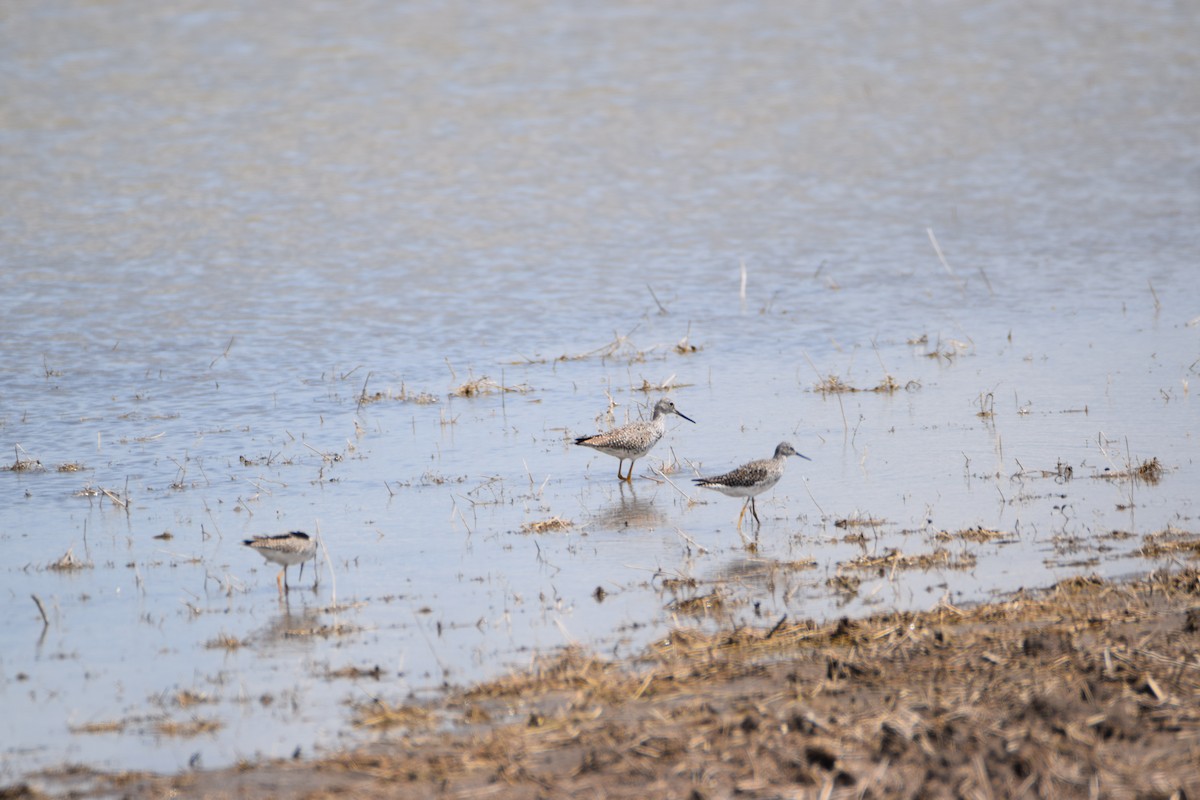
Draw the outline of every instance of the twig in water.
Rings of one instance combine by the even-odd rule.
[[[681,489],[659,468],[655,468],[654,471],[685,498],[690,503],[694,502],[692,497],[691,497]]]
[[[37,607],[41,615],[45,627],[49,627],[49,622],[48,617],[42,603],[36,594],[32,594],[31,596]]]
[[[746,299],[747,271],[744,259],[740,259],[741,270],[740,291],[740,299],[743,303]]]
[[[938,257],[940,262],[950,276],[957,279],[957,277],[945,258],[938,242],[931,227],[927,229],[927,235]]]
[[[674,529],[679,536],[692,547],[702,554],[708,554],[708,550],[678,528]]]
[[[337,604],[336,595],[336,577],[328,550],[323,537],[320,532],[319,522],[315,524],[315,532],[325,558],[325,562],[330,574],[331,585],[331,597],[330,602],[331,606],[336,608]],[[317,573],[317,579],[319,582],[319,570],[313,569]],[[313,584],[315,589],[316,583]]]
[[[356,407],[356,412],[360,410],[363,404],[366,400],[366,389],[369,381],[373,373],[369,371],[364,380],[363,385],[359,395]]]
[[[227,357],[235,341],[236,337],[231,337],[231,338],[225,349],[221,355],[213,359],[210,363],[210,370],[220,360]]]
[[[810,498],[821,514],[823,519],[827,518],[825,513],[813,495],[810,488],[806,477],[802,477],[802,481]]]
[[[646,284],[647,288],[659,309],[661,315],[666,315],[670,312],[662,305],[650,284]]]

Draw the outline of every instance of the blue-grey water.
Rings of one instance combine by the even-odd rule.
[[[501,674],[569,642],[628,657],[675,624],[735,625],[967,602],[1081,573],[1127,575],[1161,564],[1131,555],[1150,533],[1197,530],[1200,363],[1200,13],[1194,3],[1111,0],[1071,7],[1029,2],[448,3],[108,2],[41,0],[0,7],[0,466],[0,493],[0,780],[63,764],[164,771],[348,747],[372,735],[352,727],[352,705],[377,697],[393,702]],[[806,454],[760,502],[756,550],[734,529],[741,501],[693,489],[689,477],[766,456],[785,438]],[[571,445],[571,438],[642,416],[664,387],[695,425],[673,418],[665,439],[622,488],[614,459]],[[273,568],[240,544],[247,535],[319,530],[331,565],[313,592],[310,568],[281,602]],[[889,550],[976,557],[972,569],[856,573],[845,562]],[[671,602],[722,584],[728,603],[715,621],[676,616]],[[1097,477],[1156,457],[1165,471],[1158,484]],[[977,526],[1004,531],[1001,543],[942,542],[937,534]],[[828,376],[867,390],[892,377],[900,391],[821,394]],[[837,520],[880,519],[856,544]],[[826,582],[841,573],[863,578],[856,593],[834,592]],[[483,377],[512,391],[452,394]],[[526,527],[556,517],[572,527],[537,534]],[[695,578],[679,595],[663,588],[665,578]],[[379,666],[379,679],[332,675]],[[82,568],[52,569],[69,552]],[[809,569],[769,568],[812,558]]]

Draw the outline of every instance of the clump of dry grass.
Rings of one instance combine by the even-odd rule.
[[[1134,555],[1146,558],[1159,558],[1183,556],[1195,559],[1200,558],[1200,536],[1191,533],[1169,528],[1163,531],[1145,536],[1143,546],[1134,552]]]
[[[374,699],[369,702],[353,706],[355,716],[353,724],[357,727],[385,730],[398,727],[409,728],[427,728],[433,725],[435,718],[429,710],[416,705],[403,705],[393,706],[380,699]]]
[[[326,679],[353,679],[370,678],[378,681],[383,675],[383,667],[376,665],[370,669],[348,665],[335,670],[328,670],[325,674]]]
[[[14,463],[2,469],[15,472],[37,472],[44,471],[43,465],[37,459],[17,459]]]
[[[688,598],[683,598],[670,602],[666,608],[675,613],[690,616],[709,616],[719,613],[727,607],[731,601],[719,587],[708,593]]]
[[[823,395],[847,393],[868,393],[891,394],[902,389],[910,390],[919,389],[921,384],[917,381],[910,381],[902,386],[891,374],[885,374],[883,381],[871,388],[862,388],[849,385],[836,375],[830,374],[819,381],[814,387],[814,391]]]
[[[213,698],[204,693],[185,689],[177,692],[174,697],[175,704],[180,708],[187,708],[196,705],[214,702]]]
[[[222,633],[215,638],[205,643],[205,647],[209,649],[225,649],[229,651],[233,651],[247,645],[248,641],[240,640],[236,637],[226,633]]]
[[[658,383],[652,383],[644,378],[639,386],[632,387],[632,391],[637,391],[648,394],[667,393],[680,388],[685,388],[693,386],[693,384],[675,382],[675,374]]]
[[[878,527],[887,524],[886,520],[870,517],[861,517],[856,516],[852,517],[839,519],[834,522],[834,527],[842,529],[848,529],[862,527]]]
[[[812,569],[819,565],[815,558],[810,557],[787,561],[774,562],[774,566],[784,570],[797,571]]]
[[[468,398],[499,393],[526,393],[531,391],[530,387],[524,385],[510,386],[499,383],[485,376],[465,382],[450,392],[451,396]]]
[[[526,697],[536,693],[566,691],[590,691],[614,699],[628,697],[626,673],[618,664],[599,658],[576,646],[570,646],[555,655],[539,658],[530,669],[474,686],[463,693],[463,700],[514,698]]]
[[[356,633],[362,630],[361,626],[338,623],[334,625],[324,625],[307,628],[297,628],[285,630],[283,635],[288,638],[315,637],[328,638]]]
[[[864,555],[840,564],[839,568],[862,570],[897,570],[918,569],[927,570],[935,568],[958,569],[970,569],[976,564],[976,558],[970,554],[955,555],[946,550],[939,549],[929,553],[905,555],[897,550],[893,549],[880,556]]]
[[[979,526],[952,532],[948,531],[940,531],[934,537],[939,541],[946,541],[963,540],[978,543],[982,543],[1011,537],[1011,534],[1001,531],[989,529]]]
[[[1143,461],[1139,464],[1122,470],[1107,469],[1102,472],[1094,474],[1094,478],[1110,480],[1123,480],[1130,479],[1139,480],[1152,485],[1160,481],[1164,473],[1164,469],[1160,461],[1156,457]]]
[[[180,721],[165,719],[157,721],[154,725],[154,730],[162,735],[188,738],[219,730],[225,725],[218,719],[193,717],[192,719]]]
[[[122,732],[127,726],[127,721],[121,720],[108,720],[106,721],[101,721],[69,726],[68,730],[72,733],[81,734],[118,733]]]
[[[696,579],[691,577],[684,577],[682,578],[666,578],[661,581],[661,588],[668,591],[676,592],[682,589],[697,587],[698,583]]]
[[[438,396],[425,392],[410,392],[402,382],[399,392],[385,391],[376,391],[370,394],[366,393],[365,389],[358,399],[358,405],[366,405],[384,401],[392,401],[422,405],[431,405],[439,402]]]
[[[826,585],[835,592],[841,595],[856,595],[862,583],[862,579],[856,576],[838,573],[826,580]]]
[[[542,534],[552,532],[568,530],[573,527],[574,523],[556,516],[547,519],[530,522],[523,524],[521,528],[522,532],[528,534]]]
[[[675,352],[682,355],[690,354],[698,352],[701,349],[697,345],[691,344],[686,336],[674,345]]]
[[[562,362],[579,361],[595,358],[603,360],[620,356],[627,359],[629,364],[645,361],[649,350],[640,350],[631,342],[628,335],[616,334],[611,342],[593,350],[574,354],[563,354],[553,358],[537,357],[524,357],[507,363],[514,364],[545,364],[553,362]]]
[[[68,462],[61,464],[57,467],[57,471],[61,473],[69,473],[82,471],[85,469],[84,465],[77,462]]]
[[[93,565],[89,562],[85,562],[77,558],[74,553],[72,545],[63,556],[56,561],[47,565],[47,569],[58,571],[72,571],[91,568]]]

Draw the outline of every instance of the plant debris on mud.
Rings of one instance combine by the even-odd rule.
[[[394,730],[388,741],[310,762],[285,760],[170,776],[86,774],[91,790],[109,788],[123,796],[360,797],[482,796],[516,798],[575,796],[620,798],[775,797],[1200,797],[1200,570],[1185,569],[1121,584],[1088,577],[1068,579],[1043,592],[1020,592],[1007,600],[962,610],[941,602],[930,612],[889,612],[858,620],[776,622],[773,627],[674,631],[633,662],[614,662],[573,647],[524,671],[409,708],[374,703],[358,709],[357,725]],[[6,790],[9,797],[38,797],[37,789],[22,785]]]

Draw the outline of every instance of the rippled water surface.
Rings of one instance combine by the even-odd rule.
[[[1200,290],[1200,21],[1190,3],[1108,1],[1071,9],[1022,2],[653,4],[207,3],[158,4],[11,2],[0,11],[0,465],[0,515],[0,779],[63,763],[164,770],[326,750],[364,741],[350,707],[377,697],[393,702],[504,673],[569,642],[628,656],[675,624],[734,625],[964,602],[1081,573],[1132,574],[1158,563],[1133,556],[1149,533],[1196,530]],[[665,387],[694,425],[672,417],[665,439],[623,487],[613,459],[572,445],[572,438],[644,415]],[[762,528],[734,528],[741,501],[695,489],[688,478],[766,456],[785,438],[805,454],[758,503]],[[319,531],[329,562],[315,591],[310,568],[281,601],[273,568],[240,544],[249,534]],[[849,562],[890,551],[948,556],[929,569],[854,569]],[[685,616],[675,603],[720,589],[726,604],[712,619]],[[1164,468],[1158,483],[1104,477],[1154,459]],[[981,544],[946,535],[979,526],[1005,535]],[[833,379],[862,390],[890,380],[896,391],[821,392]]]

